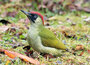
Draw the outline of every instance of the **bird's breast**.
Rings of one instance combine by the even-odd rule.
[[[33,49],[38,51],[38,50],[40,47],[41,43],[41,39],[38,33],[39,33],[37,29],[29,29],[27,36],[27,40],[30,45]]]
[[[39,33],[37,29],[33,28],[30,28],[27,34],[27,39],[30,45],[36,44],[37,40],[38,35],[39,37],[38,33]]]

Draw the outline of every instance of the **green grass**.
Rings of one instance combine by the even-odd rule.
[[[39,60],[42,64],[43,63],[50,65],[54,65],[57,61],[60,61],[62,65],[68,64],[66,65],[72,64],[76,65],[83,64],[89,65],[90,64],[90,53],[87,52],[88,48],[90,51],[89,47],[90,49],[90,41],[89,41],[90,39],[84,36],[86,35],[90,35],[90,24],[85,24],[87,23],[82,20],[85,19],[83,16],[89,17],[90,15],[90,14],[83,12],[77,12],[79,11],[73,12],[66,12],[66,14],[62,15],[54,14],[48,11],[46,12],[48,13],[45,13],[41,11],[38,12],[40,12],[44,15],[48,15],[46,16],[50,19],[49,20],[45,22],[49,22],[52,27],[55,29],[52,30],[51,28],[52,31],[57,32],[59,33],[57,33],[58,37],[62,40],[65,40],[67,44],[66,45],[71,51],[73,47],[75,49],[77,44],[82,45],[83,45],[85,49],[84,54],[81,56],[77,56],[82,52],[79,50],[74,52],[78,53],[76,54],[78,55],[74,55],[70,53],[66,52],[62,52],[63,56],[59,57],[60,58],[48,59],[49,58],[45,59],[44,57],[40,56],[39,55]],[[23,48],[23,47],[28,45],[27,41],[22,38],[26,38],[26,35],[25,34],[27,33],[28,29],[25,28],[25,24],[28,28],[30,25],[31,24],[27,24],[27,25],[23,22],[17,22],[21,19],[24,19],[25,21],[26,17],[26,16],[18,10],[18,12],[17,10],[18,14],[16,14],[15,18],[7,16],[3,18],[11,22],[12,23],[13,23],[18,27],[19,27],[17,31],[13,33],[8,31],[8,32],[5,33],[5,32],[1,34],[2,36],[2,40],[4,41],[0,41],[0,46],[5,49],[9,49],[8,50],[17,52],[25,55],[24,51],[25,52],[25,50]],[[9,63],[12,65],[29,65],[29,63],[27,63],[18,58],[17,57],[15,61],[15,59],[13,60],[12,60],[8,57],[6,55],[0,54],[0,59],[2,63],[0,65],[5,65],[8,60],[9,60],[13,61]],[[74,34],[78,39],[76,40],[72,38],[66,38],[61,32],[63,31],[62,26],[64,27],[64,31],[69,31],[67,32],[69,36],[70,35]],[[15,44],[15,45],[19,43],[23,45],[24,46],[17,46],[17,48],[13,48],[10,44]],[[10,12],[16,10],[12,8],[9,9],[8,7],[7,11]],[[16,37],[15,34],[19,33],[22,32],[22,36],[21,34],[18,39],[17,35]],[[73,26],[70,25],[74,22],[77,25]],[[71,22],[67,22],[67,18],[71,20]],[[6,26],[11,26],[11,24],[9,24]],[[77,13],[80,16],[76,16]],[[59,24],[60,21],[63,24]],[[0,27],[2,25],[4,25],[0,23]],[[1,9],[5,12],[4,10],[6,9]],[[80,40],[79,40],[80,38],[84,38]],[[1,14],[3,13],[2,11]],[[50,18],[53,17],[52,19]],[[13,37],[13,41],[12,39]],[[88,58],[89,60],[87,60]]]

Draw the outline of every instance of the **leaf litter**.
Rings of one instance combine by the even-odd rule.
[[[61,40],[65,40],[67,44],[66,44],[68,47],[72,52],[71,54],[67,52],[62,52],[63,54],[64,55],[59,58],[54,58],[55,60],[54,60],[53,59],[51,55],[49,56],[52,58],[48,58],[47,55],[49,54],[46,54],[46,59],[39,54],[35,59],[37,59],[41,62],[43,62],[49,64],[64,64],[62,65],[69,64],[90,64],[89,62],[90,60],[89,54],[90,54],[89,36],[90,35],[89,32],[90,31],[89,24],[85,24],[83,21],[87,22],[85,23],[89,22],[89,14],[86,13],[83,15],[87,17],[85,18],[81,17],[83,14],[83,12],[79,13],[81,12],[76,12],[75,10],[81,11],[82,10],[89,13],[89,8],[85,9],[81,7],[81,4],[83,3],[77,4],[77,7],[74,3],[74,5],[72,4],[76,1],[75,0],[71,0],[70,4],[68,1],[65,5],[64,0],[60,0],[62,1],[56,3],[52,1],[53,2],[51,2],[44,0],[43,3],[44,3],[42,7],[40,3],[38,4],[38,8],[40,11],[43,7],[46,10],[47,7],[50,10],[48,11],[45,11],[47,15],[48,14],[48,16],[46,15],[47,19],[45,21],[47,29],[48,28],[55,33],[55,35],[59,37]],[[30,24],[29,23],[28,19],[25,18],[27,17],[22,17],[22,15],[25,16],[22,14],[19,14],[20,12],[16,12],[18,11],[22,8],[25,9],[23,8],[31,9],[29,8],[33,5],[32,4],[26,3],[26,5],[22,3],[23,4],[11,4],[9,3],[4,6],[1,6],[0,9],[4,9],[6,10],[10,9],[13,11],[4,12],[0,11],[2,12],[1,15],[2,18],[6,18],[5,21],[5,23],[8,25],[0,24],[0,41],[1,39],[0,43],[1,43],[0,45],[4,48],[9,50],[10,52],[9,48],[10,49],[12,49],[11,51],[15,51],[28,56],[32,54],[32,53],[36,51],[29,49],[31,50],[26,50],[26,54],[24,49],[21,49],[25,46],[29,44],[26,43],[26,36],[23,34],[26,34],[28,29],[29,29]],[[8,58],[9,57],[5,58],[6,57],[5,55],[1,55],[1,62],[6,62],[2,60],[5,59],[6,59],[7,62],[5,63],[7,64],[9,63]],[[68,14],[65,10],[64,12],[63,6],[65,6],[65,8],[73,12],[75,13]],[[62,15],[56,15],[52,16],[51,15],[52,13],[49,15],[48,13],[50,11],[52,11],[53,13],[57,13]],[[9,17],[14,18],[14,19],[10,20],[9,18]],[[58,5],[62,6],[59,8],[56,6]],[[75,51],[76,55],[72,54],[73,53],[74,53]],[[11,2],[16,2],[12,0]],[[18,14],[20,15],[18,17],[17,15]],[[61,32],[65,32],[65,34],[63,33]],[[51,17],[47,17],[49,16],[51,16]],[[10,21],[10,24],[8,22]],[[54,61],[55,61],[55,63],[53,63]],[[13,10],[11,9],[14,8]],[[78,39],[83,39],[81,40]],[[2,30],[2,34],[1,32]],[[33,57],[32,55],[31,57]],[[53,60],[51,61],[49,60]],[[14,62],[16,62],[15,60]],[[15,23],[14,21],[15,20]],[[22,43],[19,43],[20,42]],[[76,50],[73,50],[74,49]]]

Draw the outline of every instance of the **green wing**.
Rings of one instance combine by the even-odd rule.
[[[40,29],[39,36],[41,37],[42,43],[45,47],[46,46],[60,49],[66,49],[66,47],[61,41],[57,39],[53,32],[43,26],[41,26]]]

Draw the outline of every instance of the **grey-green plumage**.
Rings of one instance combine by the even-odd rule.
[[[42,24],[43,19],[40,18],[42,18],[41,14],[40,14],[36,12],[28,13],[30,12],[21,11],[25,14],[26,14],[30,21],[30,25],[31,23],[30,28],[27,34],[27,40],[31,47],[36,51],[43,53],[47,53],[55,55],[61,55],[61,50],[66,50],[67,49],[65,45],[58,39],[56,37],[53,32],[43,26],[43,22]]]
[[[42,42],[42,44],[46,46],[55,48],[60,49],[66,50],[64,49],[66,49],[65,45],[61,42],[59,41],[61,40],[57,39],[53,32],[49,30],[43,26],[39,26],[40,30],[39,34],[41,38]]]

